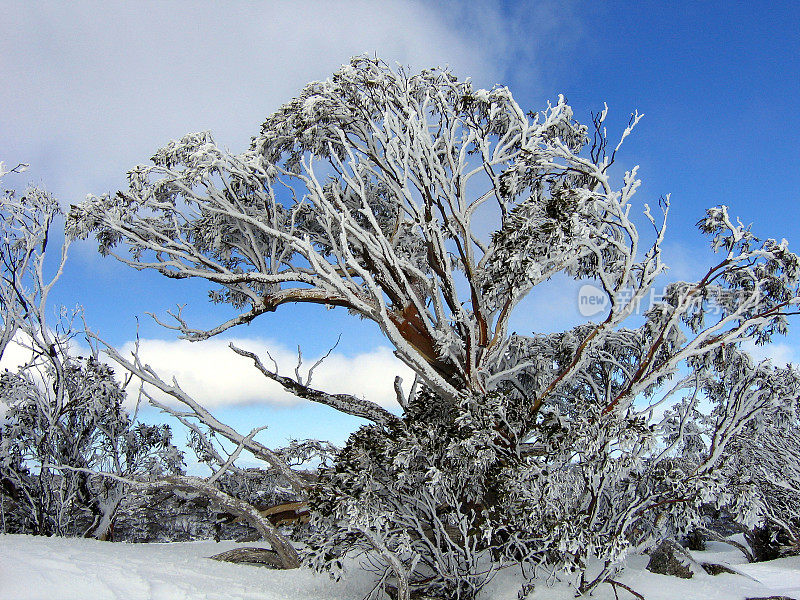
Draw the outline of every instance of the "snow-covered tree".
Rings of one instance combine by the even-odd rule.
[[[107,539],[120,501],[127,490],[122,484],[91,475],[91,471],[104,470],[127,476],[143,472],[174,472],[180,468],[181,456],[170,441],[170,427],[137,424],[124,408],[125,393],[109,366],[99,361],[95,351],[87,358],[74,355],[71,344],[79,331],[72,323],[81,314],[62,312],[48,322],[48,296],[63,271],[69,245],[68,239],[58,250],[54,265],[48,262],[48,252],[60,212],[56,199],[39,188],[29,188],[21,195],[6,191],[0,209],[0,260],[4,266],[0,283],[0,356],[13,345],[22,364],[8,362],[0,377],[0,470],[3,530],[48,535],[82,534]]]
[[[344,551],[369,549],[402,599],[415,588],[444,597],[472,597],[499,566],[510,561],[577,571],[575,583],[583,593],[605,580],[628,547],[658,537],[670,515],[688,522],[715,485],[725,447],[762,410],[762,397],[711,396],[712,446],[686,477],[676,449],[694,434],[688,417],[728,356],[746,339],[764,343],[784,328],[798,301],[798,260],[784,242],[758,239],[722,206],[708,210],[700,225],[721,258],[699,281],[672,283],[638,328],[624,326],[665,270],[661,251],[670,199],[659,199],[657,214],[645,203],[643,214],[654,230],[644,243],[630,214],[640,182],[634,167],[615,184],[609,172],[620,146],[641,118],[635,113],[617,142],[610,142],[605,127],[607,108],[594,117],[592,128],[579,124],[563,97],[537,114],[523,111],[507,88],[479,89],[439,68],[412,74],[360,56],[325,81],[308,84],[298,96],[269,117],[247,151],[234,155],[217,146],[209,133],[191,134],[157,151],[150,164],[132,169],[127,190],[88,199],[70,212],[69,229],[72,236],[96,235],[100,250],[138,269],[153,269],[170,278],[202,278],[214,285],[209,298],[236,308],[238,315],[208,330],[193,328],[178,309],[165,324],[190,340],[203,340],[296,301],[343,308],[376,324],[417,378],[409,389],[396,381],[400,418],[367,399],[312,388],[308,381],[281,375],[248,350],[234,348],[265,375],[299,396],[372,421],[354,434],[311,492],[316,525],[310,562],[334,569]],[[558,334],[523,336],[508,332],[512,312],[541,284],[559,273],[594,283],[608,298],[602,319]],[[583,571],[593,556],[606,568],[589,580]]]
[[[729,356],[727,363],[719,366],[721,373],[709,385],[707,395],[712,398],[723,396],[731,400],[719,404],[757,412],[733,432],[730,444],[722,445],[712,434],[715,422],[722,416],[715,412],[705,426],[706,451],[712,451],[714,446],[724,446],[722,476],[725,488],[722,502],[743,527],[755,560],[769,560],[785,554],[800,554],[800,373],[793,367],[777,368],[768,363],[753,365],[748,356]]]

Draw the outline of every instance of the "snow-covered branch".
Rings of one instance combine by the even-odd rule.
[[[231,343],[230,348],[236,353],[253,361],[255,367],[266,377],[278,383],[286,390],[301,398],[326,405],[346,414],[363,418],[383,426],[387,426],[399,423],[399,418],[375,403],[347,394],[330,394],[304,385],[296,379],[280,375],[275,371],[268,369],[256,354],[239,348]]]
[[[105,342],[94,333],[90,333],[91,338],[103,345],[105,352],[118,364],[143,382],[153,387],[188,408],[198,421],[237,446],[241,445],[256,457],[265,461],[285,478],[299,494],[304,495],[308,484],[275,452],[249,436],[242,435],[229,426],[223,423],[182,389],[176,381],[168,383],[162,379],[152,367],[143,363],[136,351],[130,359],[124,357],[114,348]],[[149,394],[149,401],[156,407],[185,421],[186,415]]]

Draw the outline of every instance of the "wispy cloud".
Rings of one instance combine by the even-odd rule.
[[[267,115],[291,98],[308,81],[325,78],[355,54],[368,53],[415,68],[447,64],[461,76],[470,76],[482,87],[507,82],[512,77],[536,89],[542,63],[553,64],[561,46],[579,34],[578,20],[572,18],[572,2],[521,2],[508,9],[488,1],[428,3],[398,0],[299,1],[289,3],[211,2],[111,2],[100,3],[74,2],[12,3],[4,7],[0,28],[0,108],[3,160],[31,163],[29,177],[53,190],[66,204],[80,201],[85,194],[112,190],[124,185],[124,174],[135,165],[147,161],[157,148],[189,131],[212,130],[218,142],[235,151],[244,150]]]
[[[527,46],[534,31],[523,45],[515,37],[519,25],[503,27],[505,16],[486,2],[473,10],[450,11],[429,3],[389,0],[378,4],[366,0],[346,2],[236,3],[189,2],[23,3],[5,5],[0,31],[0,70],[3,74],[0,98],[4,160],[31,163],[30,177],[41,179],[66,202],[75,202],[88,192],[98,193],[122,185],[125,171],[146,160],[160,145],[187,132],[211,129],[219,142],[237,151],[245,148],[265,117],[297,92],[308,81],[327,77],[353,54],[370,53],[417,68],[448,64],[463,76],[470,75],[482,86],[499,81],[514,55],[509,45]]]
[[[742,345],[742,349],[748,352],[756,361],[769,360],[776,367],[784,368],[789,363],[797,363],[797,357],[794,349],[791,345],[784,343],[772,343],[762,346],[757,346],[753,341],[747,341]]]

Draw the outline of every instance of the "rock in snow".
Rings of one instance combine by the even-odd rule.
[[[647,565],[646,569],[653,573],[674,576],[686,579],[692,578],[695,572],[693,568],[696,564],[687,550],[682,547],[673,540],[663,540],[650,554],[650,559]]]

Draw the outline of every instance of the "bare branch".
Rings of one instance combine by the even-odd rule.
[[[332,407],[341,412],[369,420],[380,425],[388,427],[399,424],[400,420],[394,415],[375,403],[370,401],[346,394],[331,394],[308,387],[288,377],[282,376],[277,373],[266,368],[260,359],[256,354],[239,348],[232,343],[228,346],[238,354],[252,360],[256,368],[265,376],[278,383],[286,390],[299,397]]]
[[[162,380],[150,366],[142,363],[138,355],[134,354],[131,360],[126,359],[115,349],[95,334],[90,332],[89,336],[101,344],[104,348],[106,353],[118,364],[146,383],[151,385],[189,408],[197,419],[217,433],[237,445],[241,444],[255,456],[265,461],[278,471],[299,494],[305,495],[308,486],[306,482],[295,472],[273,451],[251,438],[241,435],[229,426],[219,421],[208,411],[182,390],[176,382],[169,384]],[[171,410],[163,403],[150,396],[150,402],[159,408],[175,415],[175,411]]]

